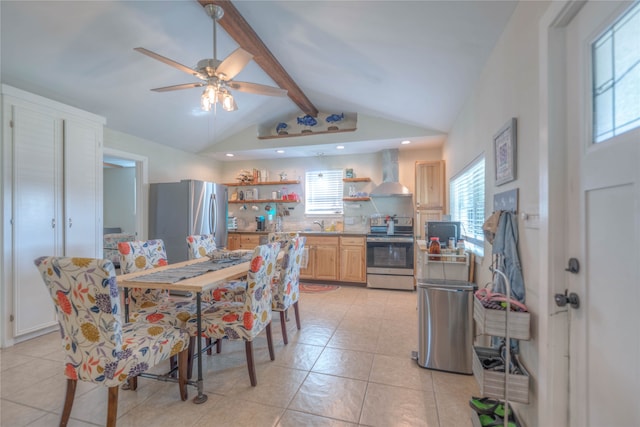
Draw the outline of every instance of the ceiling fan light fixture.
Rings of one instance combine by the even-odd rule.
[[[226,92],[222,93],[222,98],[221,102],[224,110],[227,111],[235,111],[237,110],[237,106],[233,97],[230,93],[225,91]]]

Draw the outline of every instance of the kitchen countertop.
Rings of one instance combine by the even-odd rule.
[[[334,236],[360,236],[364,237],[367,233],[366,232],[346,231],[327,231],[323,232],[317,231],[297,231],[300,235]],[[243,234],[247,234],[268,235],[270,232],[262,231],[248,231],[232,230],[228,230],[229,233]],[[286,232],[291,232],[289,231],[283,231]]]

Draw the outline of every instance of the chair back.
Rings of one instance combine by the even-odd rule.
[[[118,250],[120,254],[120,268],[122,273],[126,274],[138,271],[150,269],[168,264],[165,246],[163,240],[155,239],[157,240],[118,242]],[[155,289],[149,289],[131,288],[129,294],[132,303],[135,309],[144,307],[145,302],[155,303],[159,302],[166,297],[167,293],[166,291]]]
[[[191,235],[186,238],[188,249],[188,253],[189,259],[195,259],[200,258],[206,256],[216,250],[216,245],[213,234],[208,234],[204,235]]]
[[[284,254],[280,263],[280,276],[279,280],[274,281],[272,309],[279,311],[285,310],[299,300],[299,281],[300,271],[306,237],[296,237],[286,240],[283,248]]]
[[[268,234],[268,243],[273,243],[277,242],[281,244],[281,248],[284,248],[284,245],[291,239],[299,237],[299,233],[295,232],[272,232]]]
[[[97,370],[98,358],[117,360],[118,355],[123,352],[121,313],[120,301],[114,267],[111,261],[102,259],[58,257],[41,257],[34,261],[49,291],[55,307],[62,337],[63,347],[66,354],[65,375],[69,378],[98,383],[102,383],[119,373]]]
[[[247,275],[247,288],[245,296],[243,315],[244,327],[248,336],[251,337],[257,336],[271,320],[272,300],[271,282],[276,269],[276,260],[281,247],[276,243],[268,243],[270,244],[260,245],[255,248]]]

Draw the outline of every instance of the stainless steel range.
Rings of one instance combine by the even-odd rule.
[[[370,231],[366,238],[367,268],[367,287],[376,288],[414,290],[414,241],[413,218],[392,216],[394,217],[370,217]]]

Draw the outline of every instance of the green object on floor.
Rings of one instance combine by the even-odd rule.
[[[474,409],[478,414],[485,415],[491,415],[495,414],[503,418],[505,413],[504,409],[504,405],[498,400],[485,397],[472,397],[469,403],[472,409]],[[511,410],[509,412],[510,417],[512,415]]]
[[[499,427],[504,426],[504,418],[500,417],[496,415],[486,415],[482,414],[484,415],[479,415],[480,424],[484,427]],[[508,427],[517,427],[516,422],[512,421],[507,422]]]

